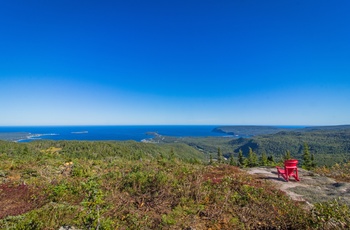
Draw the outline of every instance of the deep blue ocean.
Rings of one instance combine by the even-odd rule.
[[[181,126],[37,126],[29,127],[31,126],[15,127],[0,127],[0,133],[17,132],[31,133],[24,139],[18,141],[25,142],[36,140],[86,140],[90,141],[105,140],[130,140],[141,141],[144,139],[148,139],[154,137],[146,133],[155,132],[160,135],[167,136],[183,137],[188,136],[196,137],[217,136],[215,137],[223,136],[227,136],[227,134],[214,132],[211,131],[218,126],[208,125],[202,126],[185,125]]]

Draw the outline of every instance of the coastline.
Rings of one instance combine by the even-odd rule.
[[[24,142],[32,140],[39,140],[43,139],[39,137],[46,136],[53,136],[60,135],[55,133],[40,134],[36,134],[20,132],[8,132],[6,133],[0,133],[0,140],[6,141],[19,142]]]
[[[18,142],[22,140],[27,140],[29,136],[30,138],[31,133],[23,132],[7,132],[3,133],[0,133],[0,140],[7,141]]]
[[[36,140],[52,140],[56,141],[63,140],[88,141],[127,141],[131,140],[139,142],[155,143],[166,142],[177,138],[192,137],[210,137],[233,138],[251,138],[254,136],[293,131],[303,132],[309,132],[315,130],[342,130],[350,128],[350,125],[308,127],[296,126],[245,126],[243,125],[239,126],[231,125],[223,126],[205,125],[201,126],[195,125],[180,126],[170,125],[155,125],[153,126],[32,126],[0,127],[0,140],[19,142],[28,142]]]

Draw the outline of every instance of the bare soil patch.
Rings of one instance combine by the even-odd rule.
[[[255,175],[258,179],[270,182],[274,186],[284,192],[288,195],[294,200],[298,201],[305,202],[310,205],[314,203],[320,202],[324,202],[336,199],[339,199],[339,202],[346,204],[350,206],[350,183],[340,182],[328,177],[322,176],[312,172],[298,168],[299,175],[300,181],[298,182],[291,178],[289,182],[286,181],[282,178],[278,178],[277,172],[277,168],[271,168],[259,167],[257,168],[249,168],[245,170],[250,174]]]

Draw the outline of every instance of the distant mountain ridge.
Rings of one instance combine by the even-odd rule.
[[[305,127],[304,129],[305,131],[322,130],[335,130],[333,131],[339,130],[337,131],[342,130],[346,130],[350,129],[350,125],[335,125],[331,126],[315,126]]]
[[[213,132],[227,133],[227,134],[231,135],[247,137],[269,134],[274,134],[283,131],[289,131],[293,129],[294,128],[287,128],[275,126],[268,126],[248,125],[239,125],[237,126],[221,126],[214,129],[213,128]],[[298,129],[300,128],[296,128],[294,129]]]
[[[293,131],[297,131],[304,132],[320,130],[345,130],[350,129],[350,125],[344,125],[322,126],[270,126],[248,125],[239,125],[235,126],[220,126],[213,129],[213,132],[226,133],[230,135],[232,135],[244,137],[249,137],[261,135],[272,134],[277,134],[275,133],[286,131],[286,132]]]

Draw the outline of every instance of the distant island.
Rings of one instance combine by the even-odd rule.
[[[76,132],[70,132],[73,134],[87,134],[89,132],[87,131],[80,131]]]

